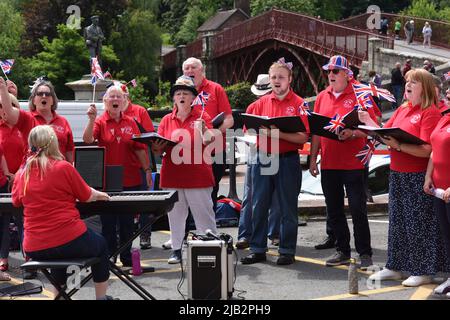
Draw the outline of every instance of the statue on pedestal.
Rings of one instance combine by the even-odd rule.
[[[84,28],[84,36],[86,44],[89,50],[90,58],[97,57],[100,65],[101,65],[101,58],[102,42],[105,38],[102,30],[99,24],[99,16],[92,16],[91,19],[92,24]]]

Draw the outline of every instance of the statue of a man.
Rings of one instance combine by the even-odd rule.
[[[100,59],[102,47],[102,42],[105,38],[103,32],[99,25],[99,16],[92,16],[91,19],[92,24],[84,28],[84,35],[85,41],[90,53],[90,57],[98,57],[99,64],[101,62]]]

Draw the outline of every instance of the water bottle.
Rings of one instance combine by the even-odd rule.
[[[142,274],[142,270],[140,260],[140,250],[136,248],[133,248],[131,253],[132,259],[132,274],[135,276],[141,275]]]
[[[359,282],[358,275],[356,261],[354,258],[351,258],[348,272],[349,292],[351,294],[358,294],[358,280]]]

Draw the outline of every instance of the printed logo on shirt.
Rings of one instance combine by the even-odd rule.
[[[354,108],[352,107],[356,104],[355,103],[352,99],[348,99],[344,101],[343,104],[345,108]]]
[[[450,133],[450,127],[446,129],[447,133]]]
[[[64,133],[64,127],[56,125],[52,125],[53,128],[55,132],[60,133]]]
[[[195,125],[193,120],[192,122],[191,120],[190,127],[191,128],[193,129]]]
[[[417,115],[413,115],[410,120],[410,121],[412,124],[416,124],[420,121],[421,117],[421,115],[419,114],[415,114]]]
[[[125,126],[127,127],[122,127],[121,130],[122,134],[132,135],[133,133],[133,131],[131,127],[129,126]]]
[[[295,108],[291,106],[287,107],[286,111],[286,115],[294,115],[295,111]]]
[[[111,135],[114,135],[115,131],[113,127],[111,130],[110,128]]]

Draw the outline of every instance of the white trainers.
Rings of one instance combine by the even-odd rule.
[[[450,293],[450,278],[448,278],[448,279],[433,290],[433,293],[436,295],[445,295],[449,293]]]
[[[420,286],[426,284],[428,284],[432,282],[432,278],[429,276],[410,276],[410,277],[403,281],[402,284],[403,286],[410,287],[415,287]]]
[[[171,249],[172,249],[172,244],[170,238],[169,240],[164,243],[163,242],[162,248],[166,250]]]
[[[377,280],[381,281],[386,280],[398,280],[402,279],[402,273],[397,271],[390,270],[386,268],[383,269],[373,274],[369,277],[369,280]]]

